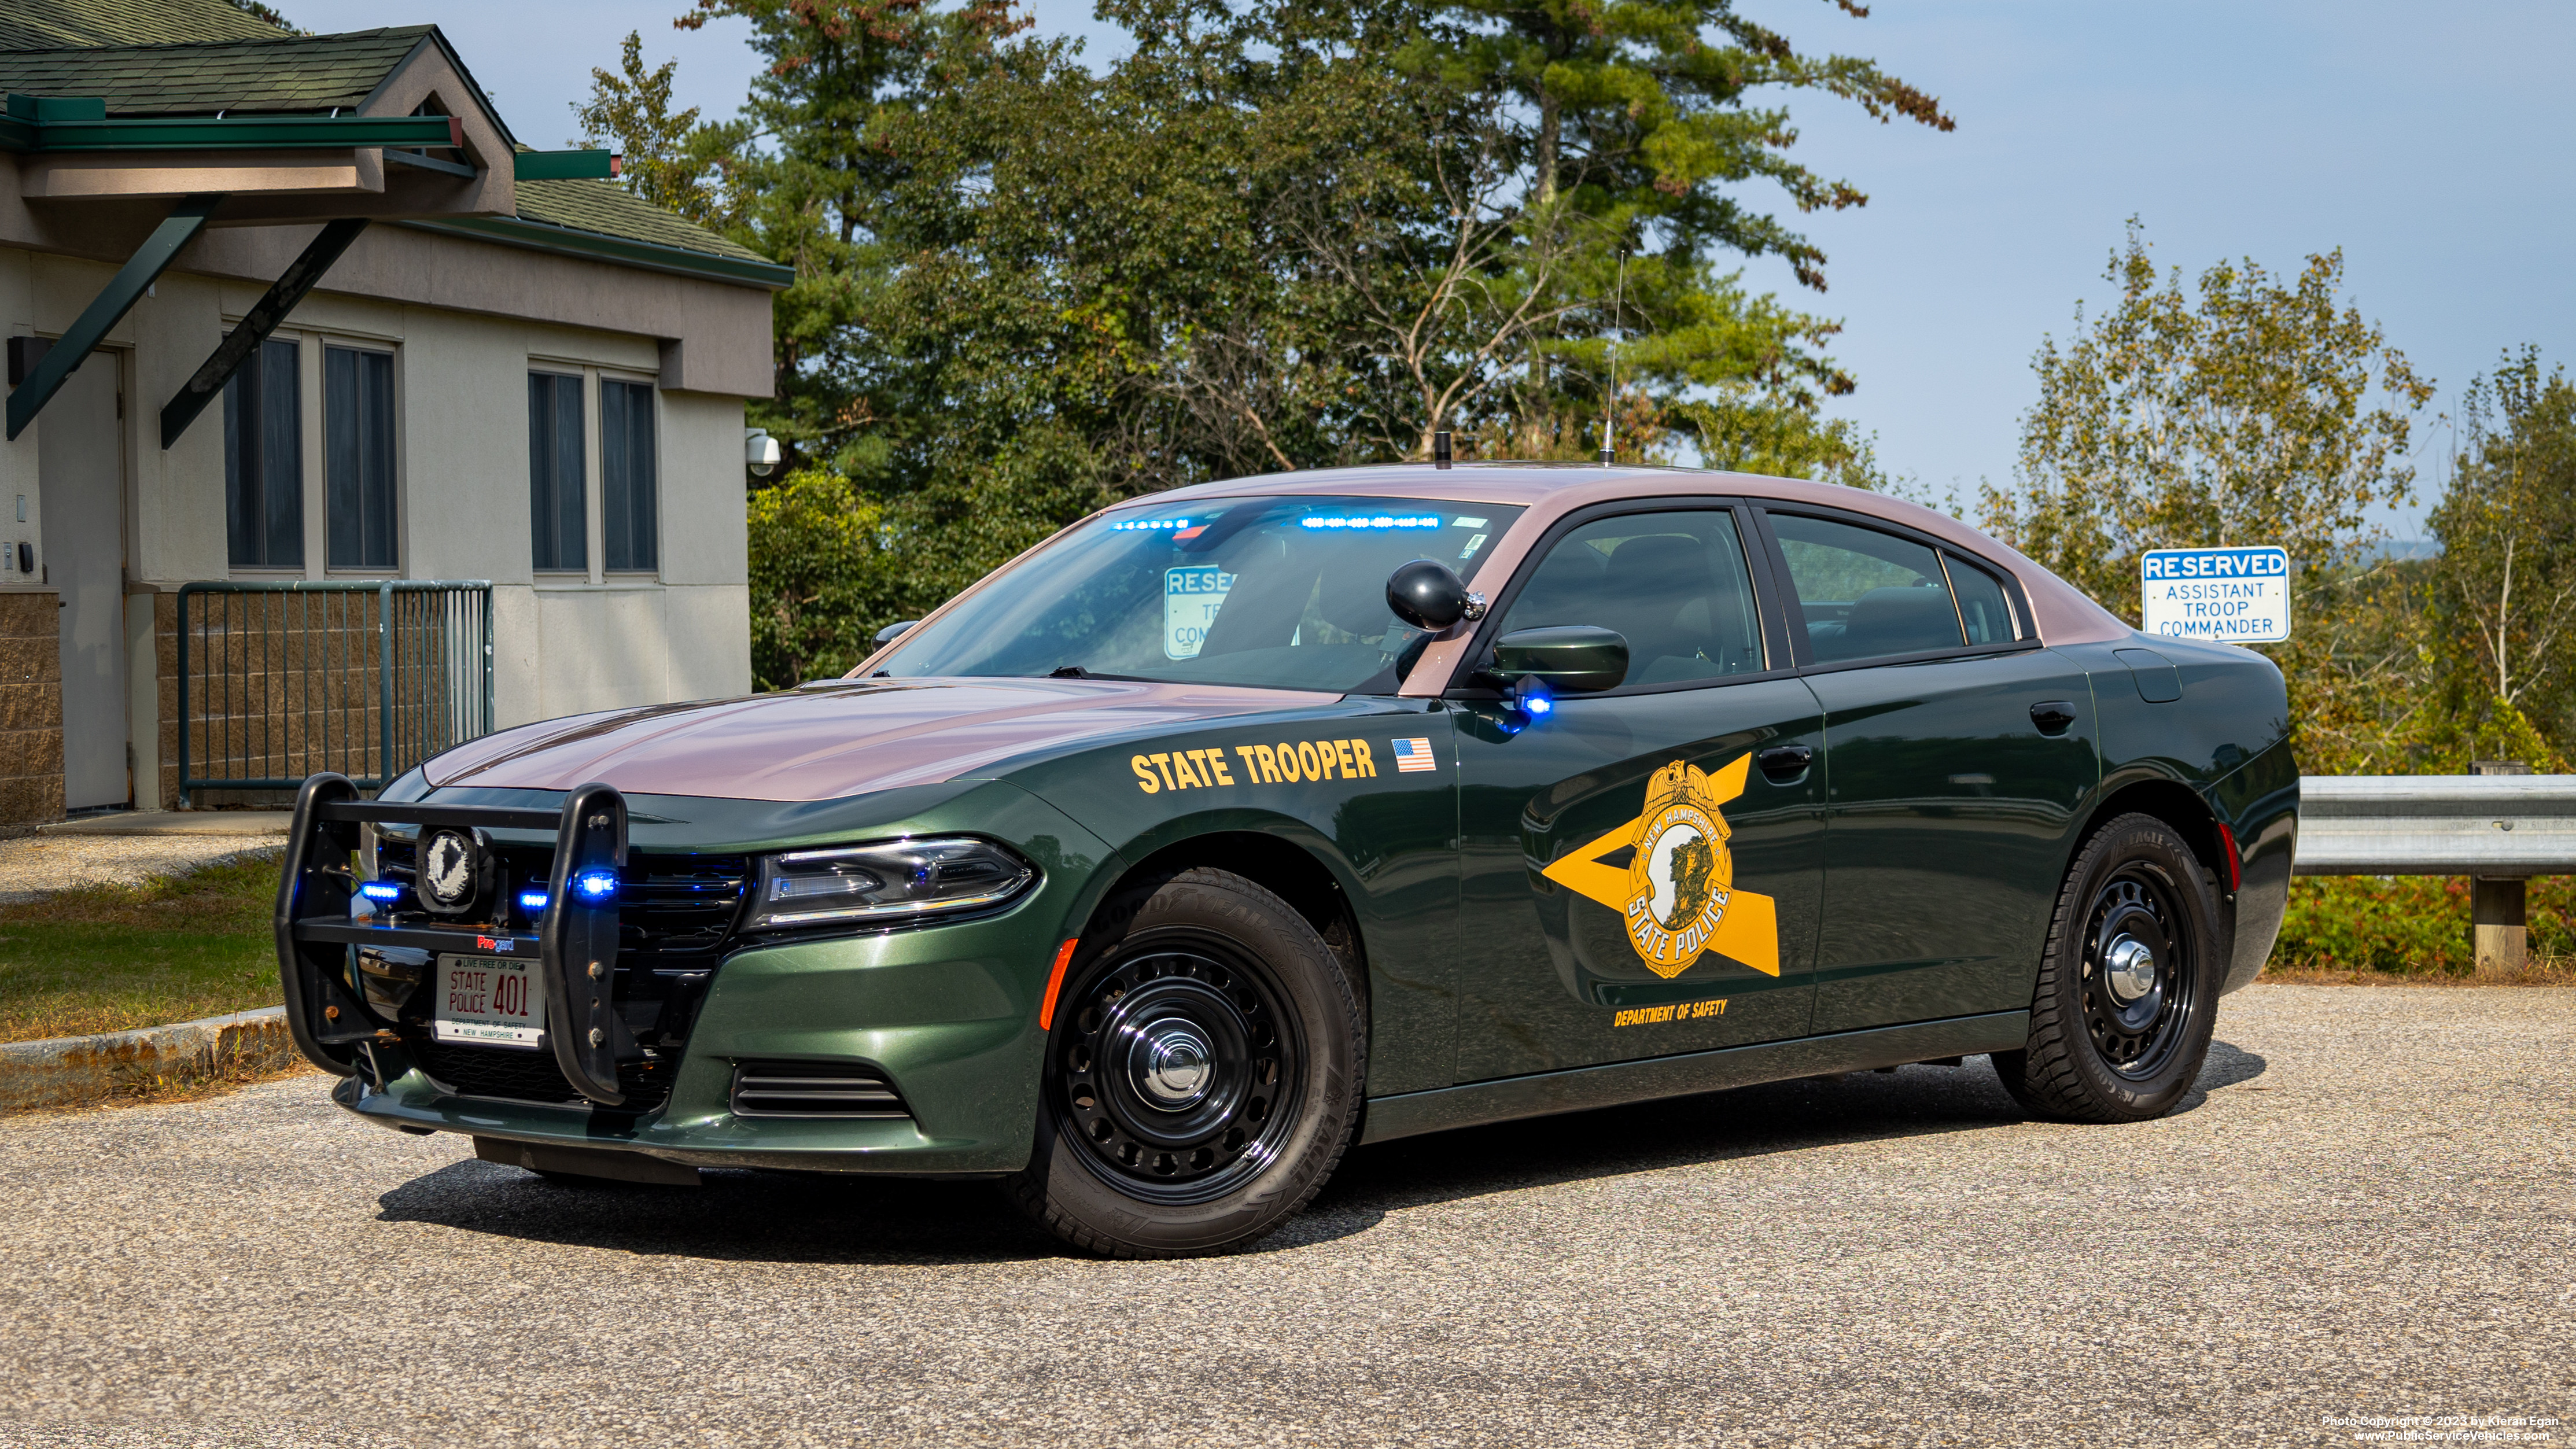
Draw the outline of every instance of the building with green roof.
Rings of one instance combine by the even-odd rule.
[[[0,825],[88,810],[252,801],[317,768],[382,780],[457,739],[528,719],[740,692],[749,687],[743,401],[771,392],[771,299],[789,270],[630,193],[602,152],[538,152],[520,144],[435,25],[296,35],[222,0],[0,0],[0,303],[8,328],[9,408],[0,482]]]

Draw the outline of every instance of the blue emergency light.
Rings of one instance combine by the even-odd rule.
[[[545,892],[537,891],[521,892],[518,901],[523,910],[532,913],[541,913],[546,909],[549,899]]]
[[[595,870],[584,872],[573,879],[575,892],[587,899],[595,901],[612,897],[616,894],[619,882],[615,872]]]
[[[394,883],[381,881],[372,881],[361,884],[360,893],[372,901],[391,902],[399,900],[403,892],[403,887]]]

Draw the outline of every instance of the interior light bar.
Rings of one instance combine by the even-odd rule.
[[[1309,529],[1438,529],[1443,525],[1437,515],[1380,515],[1360,517],[1337,517],[1311,516],[1300,520],[1300,526]]]

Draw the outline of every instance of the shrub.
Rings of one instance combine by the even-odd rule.
[[[2467,975],[2474,971],[2468,878],[2397,877],[2316,877],[2295,879],[2272,965],[2281,969],[2311,971],[2364,971],[2409,975]],[[2576,952],[2576,930],[2569,926],[2571,908],[2576,908],[2576,879],[2553,877],[2530,881],[2527,892],[2530,950],[2535,957],[2556,957]]]

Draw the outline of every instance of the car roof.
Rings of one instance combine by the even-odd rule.
[[[1507,578],[1558,519],[1581,508],[1631,499],[1708,495],[1831,508],[1881,520],[1927,535],[2012,574],[2029,599],[2038,637],[2046,645],[2125,639],[2134,631],[2087,596],[2023,554],[1954,517],[1890,495],[1818,481],[1693,468],[1565,462],[1496,461],[1386,464],[1286,472],[1217,481],[1147,495],[1112,506],[1109,513],[1203,499],[1309,495],[1402,498],[1524,508],[1525,512],[1490,553],[1479,577]],[[1432,675],[1446,645],[1434,645],[1415,672],[1416,678]]]

